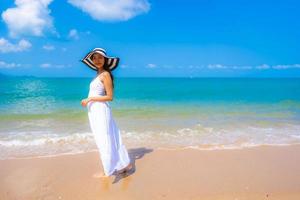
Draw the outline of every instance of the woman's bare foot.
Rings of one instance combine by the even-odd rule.
[[[110,176],[107,176],[103,173],[105,172],[98,172],[94,174],[93,177],[96,178],[106,178]]]

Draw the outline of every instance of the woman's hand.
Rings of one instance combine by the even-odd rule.
[[[87,106],[87,103],[92,100],[89,98],[85,98],[87,99],[83,99],[81,102],[82,107],[83,106]]]

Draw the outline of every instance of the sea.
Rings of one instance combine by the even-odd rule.
[[[121,133],[123,141],[127,148],[143,147],[154,148],[175,149],[192,148],[201,150],[232,149],[248,148],[265,145],[290,145],[300,143],[300,78],[132,78],[114,77],[114,100],[109,102],[114,118]],[[0,77],[0,159],[52,156],[64,154],[75,154],[98,150],[89,125],[87,107],[81,106],[81,100],[87,98],[90,83],[94,77],[82,78],[50,78],[28,77]]]

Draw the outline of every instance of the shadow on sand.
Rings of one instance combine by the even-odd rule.
[[[153,149],[149,148],[142,147],[140,148],[136,148],[130,149],[128,150],[129,156],[131,160],[131,162],[133,166],[130,170],[123,173],[117,174],[115,174],[115,178],[113,182],[113,184],[118,182],[122,179],[127,177],[131,175],[136,171],[136,167],[135,162],[137,159],[140,159],[146,155],[144,154],[147,154],[153,151]]]

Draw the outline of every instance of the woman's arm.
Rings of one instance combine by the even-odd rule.
[[[103,75],[103,81],[106,92],[106,95],[105,96],[89,97],[89,101],[112,101],[113,99],[113,95],[112,80],[110,74],[108,72],[104,72]]]

